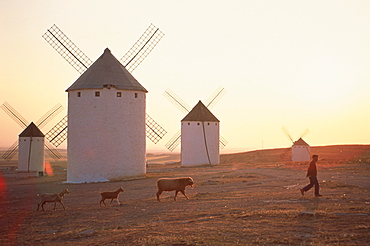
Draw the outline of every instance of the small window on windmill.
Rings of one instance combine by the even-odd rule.
[[[190,122],[188,122],[188,125],[190,125]]]
[[[95,97],[100,97],[100,92],[98,91],[95,92]]]
[[[81,97],[81,92],[77,92],[77,97]]]
[[[207,123],[207,125],[210,125],[210,123]]]
[[[122,95],[122,93],[121,92],[117,92],[117,97],[121,97]]]
[[[134,96],[134,98],[138,98],[138,93],[135,93]]]
[[[199,126],[200,124],[198,121],[197,125]]]

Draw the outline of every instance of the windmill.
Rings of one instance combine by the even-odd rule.
[[[45,153],[44,149],[45,140],[45,136],[35,124],[31,121],[30,125],[19,134],[18,157],[18,172],[38,172],[39,176],[43,176],[45,169]]]
[[[169,89],[168,89],[164,92],[164,96],[172,103],[182,112],[187,114],[191,111],[191,107],[183,100],[173,92]],[[215,106],[215,105],[222,97],[226,92],[225,88],[220,87],[206,100],[205,105],[209,110]],[[172,152],[180,143],[181,141],[181,130],[179,130],[167,143],[166,145],[165,145],[168,150]],[[225,147],[227,145],[227,141],[221,135],[219,141],[220,147],[221,149]]]
[[[292,143],[292,145],[288,150],[287,148],[287,152],[291,150],[292,158],[293,162],[310,161],[310,146],[302,139],[309,133],[309,129],[305,129],[299,136],[296,141],[294,141],[289,132],[285,126],[284,127],[283,125],[282,130]],[[285,152],[284,155],[286,154]]]
[[[31,124],[22,116],[9,104],[10,103],[5,102],[0,106],[18,125],[20,125],[24,130]],[[42,128],[49,122],[59,113],[63,110],[63,105],[57,104],[38,120],[35,124],[38,128]],[[47,133],[46,138],[48,141],[44,142],[46,153],[55,160],[61,159],[61,155],[49,142],[53,143],[52,138]],[[16,141],[2,156],[6,161],[10,161],[18,152],[18,141]]]
[[[68,142],[67,146],[68,156],[67,182],[73,183],[94,182],[100,182],[125,179],[144,175],[146,171],[145,159],[146,149],[145,137],[156,143],[166,134],[165,130],[161,127],[145,112],[146,104],[145,100],[147,91],[134,77],[131,73],[144,59],[156,45],[164,34],[152,24],[149,27],[135,44],[120,61],[112,55],[108,47],[94,63],[64,35],[55,25],[42,36],[82,75],[66,90],[68,94]],[[66,124],[61,124],[60,128],[66,129]]]
[[[214,106],[220,99],[224,95],[225,91],[224,89],[220,87],[215,92],[207,101],[205,105],[200,101],[191,109],[186,103],[171,91],[167,90],[164,95],[183,112],[188,114],[181,120],[181,130],[165,145],[171,152],[181,142],[181,166],[187,166],[212,165],[218,165],[220,161],[219,155],[220,145],[223,149],[227,142],[224,138],[220,137],[220,121],[211,113],[210,108]]]
[[[89,68],[92,63],[91,59],[86,56],[55,24],[42,36],[67,62],[81,74]],[[151,24],[137,41],[120,60],[121,63],[131,74],[139,64],[147,57],[164,35],[157,27]],[[146,136],[155,144],[162,139],[167,132],[151,117],[146,113]],[[57,144],[65,140],[66,132],[68,127],[67,124],[67,116],[65,116],[52,131],[53,137],[56,137],[52,140]]]

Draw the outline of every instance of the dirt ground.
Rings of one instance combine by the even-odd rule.
[[[321,155],[318,164],[319,180],[323,197],[315,198],[311,189],[303,197],[298,190],[309,182],[306,175],[307,163],[291,163],[284,149],[255,151],[235,154],[221,155],[221,165],[189,168],[180,167],[177,156],[172,159],[162,155],[152,155],[146,178],[126,181],[84,184],[66,184],[66,161],[51,162],[53,175],[44,177],[31,177],[14,172],[11,164],[0,163],[0,245],[370,245],[370,145],[340,146],[314,147],[310,151]],[[177,201],[173,201],[174,191],[162,194],[160,203],[155,200],[156,180],[160,177],[182,177],[191,176],[195,182],[195,189],[187,188],[188,201],[180,193]],[[58,203],[56,212],[52,210],[53,204],[45,205],[46,212],[36,211],[38,200],[36,194],[47,192],[59,192],[67,187],[71,193],[64,198],[65,210]],[[120,205],[115,201],[110,205],[100,208],[99,204],[101,191],[113,191],[122,186],[125,191],[119,197]]]

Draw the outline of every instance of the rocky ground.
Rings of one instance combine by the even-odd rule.
[[[39,177],[21,176],[9,167],[2,167],[0,178],[0,245],[370,245],[370,146],[331,146],[312,148],[320,155],[319,168],[319,180],[323,197],[315,198],[312,191],[307,192],[303,197],[298,190],[309,182],[305,177],[307,163],[290,163],[283,149],[248,152],[221,156],[221,165],[189,168],[181,168],[179,164],[164,158],[166,164],[151,164],[148,168],[147,177],[143,179],[115,182],[84,184],[65,184],[66,177],[65,162],[52,163],[53,176]],[[177,202],[173,200],[173,192],[163,193],[161,202],[156,202],[156,180],[160,177],[180,177],[191,176],[195,182],[195,189],[187,188],[188,201],[180,193]],[[64,198],[65,210],[57,203],[57,211],[52,211],[53,204],[45,205],[46,212],[36,211],[38,200],[36,194],[46,192],[59,192],[67,187],[71,193]],[[100,196],[98,192],[115,190],[122,186],[126,192],[120,194],[120,205],[115,202],[105,207],[99,207]],[[156,160],[161,158],[156,154]]]

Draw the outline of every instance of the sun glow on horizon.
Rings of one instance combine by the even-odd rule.
[[[291,0],[277,3],[273,0],[259,1],[206,2],[190,1],[185,4],[164,0],[159,2],[131,2],[113,1],[108,4],[103,2],[82,0],[74,3],[72,10],[67,3],[25,2],[20,6],[17,2],[7,1],[3,3],[0,12],[7,21],[0,24],[4,33],[0,39],[0,47],[8,47],[2,51],[0,78],[0,105],[6,101],[11,105],[27,120],[34,121],[57,103],[61,103],[65,109],[41,130],[45,135],[67,112],[67,95],[65,91],[80,75],[43,40],[42,36],[54,23],[94,62],[107,46],[118,59],[133,45],[150,23],[155,24],[165,35],[151,53],[132,74],[148,91],[146,102],[146,112],[168,132],[159,143],[146,142],[148,150],[168,151],[165,145],[180,128],[180,120],[185,116],[162,96],[169,87],[192,107],[197,101],[205,99],[220,85],[228,92],[210,111],[220,120],[220,133],[229,143],[220,153],[238,149],[280,148],[290,144],[280,129],[284,125],[293,133],[298,134],[307,127],[311,132],[305,139],[311,145],[326,145],[342,143],[369,144],[370,134],[368,128],[370,117],[367,113],[370,103],[368,93],[370,89],[370,32],[370,2],[362,1],[355,4],[348,1],[318,1],[302,2]],[[7,148],[13,144],[22,130],[4,111],[0,110],[0,146]],[[58,148],[66,148],[65,142]],[[180,153],[180,146],[174,150]],[[123,17],[122,9],[127,10]]]

